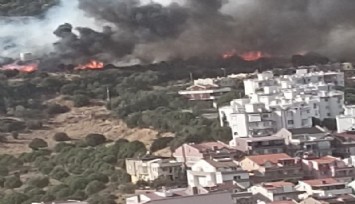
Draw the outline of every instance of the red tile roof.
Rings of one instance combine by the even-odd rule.
[[[267,162],[270,162],[274,164],[277,164],[280,160],[293,159],[293,158],[288,155],[284,153],[279,153],[281,154],[275,154],[259,155],[249,156],[245,157],[248,158],[253,161],[259,165],[263,165]]]
[[[309,160],[312,161],[316,162],[320,164],[328,164],[332,163],[338,159],[335,157],[329,156],[325,156],[317,159],[313,159]]]
[[[274,201],[272,202],[267,203],[269,204],[296,204],[296,202],[292,201]]]
[[[326,178],[324,179],[305,180],[301,181],[307,184],[315,187],[318,186],[336,185],[341,184],[345,184],[343,183],[342,183],[333,178]]]
[[[293,183],[289,182],[279,181],[281,182],[270,182],[262,184],[264,188],[270,189],[281,188],[287,186],[296,186]]]

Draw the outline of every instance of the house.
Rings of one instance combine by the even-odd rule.
[[[190,100],[215,100],[217,99],[224,94],[225,94],[231,91],[232,89],[229,87],[221,87],[217,85],[213,84],[201,85],[202,84],[197,84],[189,87],[185,90],[177,92],[181,95],[184,96]]]
[[[290,157],[290,156],[284,153],[277,154],[257,155],[247,156],[242,160],[241,159],[240,165],[242,168],[250,173],[251,182],[254,183],[268,182],[284,180],[297,180],[303,178],[302,165],[300,159]]]
[[[343,195],[335,197],[325,198],[319,199],[318,197],[317,199],[311,197],[307,198],[301,202],[299,203],[302,204],[355,204],[355,196],[351,194],[347,195]]]
[[[230,147],[222,142],[204,142],[206,143],[196,144],[192,143],[188,144],[184,144],[176,149],[173,154],[173,158],[174,156],[178,162],[180,162],[185,163],[186,167],[190,167],[198,161],[202,159],[217,158],[230,158],[234,159],[238,158],[242,156],[242,153],[236,149]]]
[[[339,157],[344,158],[348,158],[351,156],[355,155],[355,131],[345,131],[347,132],[339,133],[333,135],[334,139],[332,143],[333,149],[333,155]]]
[[[136,159],[126,159],[126,171],[131,177],[132,182],[135,183],[140,180],[148,181],[153,181],[160,177],[166,177],[171,180],[175,180],[180,179],[183,174],[182,169],[183,163],[172,160],[169,158],[156,157],[151,155],[147,155],[143,157]]]
[[[355,127],[355,105],[348,105],[344,106],[344,113],[336,117],[337,131],[339,133],[345,132],[351,130]]]
[[[275,136],[268,136],[264,137],[260,137],[240,138],[234,138],[232,143],[230,144],[238,150],[248,155],[270,154],[281,153],[285,152],[286,145],[285,144],[285,139],[281,137]]]
[[[191,187],[214,187],[228,182],[233,183],[237,183],[244,188],[246,188],[250,186],[249,178],[249,174],[240,167],[237,162],[231,159],[202,159],[194,164],[187,172],[188,185]]]
[[[296,187],[297,190],[306,192],[302,196],[304,199],[308,197],[321,198],[319,199],[326,198],[333,198],[338,196],[352,194],[352,189],[346,185],[346,183],[342,181],[337,180],[333,178],[322,178],[324,179],[305,180],[299,181],[298,185]]]
[[[324,157],[313,159],[306,159],[302,160],[303,166],[303,170],[305,174],[305,177],[310,178],[318,179],[325,178],[336,178],[343,181],[348,182],[352,181],[355,177],[355,170],[354,166],[346,164],[347,163],[338,158],[331,156],[324,156]]]
[[[298,128],[290,129],[286,129],[284,128],[278,131],[275,135],[285,138],[285,141],[287,145],[294,144],[294,145],[298,145],[302,142],[312,140],[318,140],[324,138],[328,133],[322,128],[318,126],[314,126],[316,127]]]
[[[234,204],[232,199],[231,192],[221,192],[202,194],[183,194],[184,191],[172,192],[166,192],[157,192],[145,193],[133,196],[126,199],[126,204],[169,204],[214,204],[218,203],[229,204]]]
[[[250,191],[254,194],[260,194],[264,196],[269,200],[267,201],[263,201],[266,202],[271,203],[277,201],[288,201],[292,200],[299,201],[299,195],[303,193],[305,193],[304,192],[296,190],[295,188],[295,184],[294,184],[290,182],[279,181],[277,182],[271,182],[263,183],[252,186],[249,190]],[[267,202],[270,201],[272,202]]]

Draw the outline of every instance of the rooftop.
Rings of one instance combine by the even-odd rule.
[[[318,163],[319,164],[328,164],[332,163],[337,160],[337,158],[332,156],[328,156],[330,155],[319,158],[315,159],[310,159],[310,161],[313,161]]]
[[[348,131],[346,132],[335,134],[336,137],[341,139],[345,141],[350,141],[348,140],[353,141],[355,141],[355,131]]]
[[[253,161],[259,165],[263,165],[267,162],[270,162],[276,164],[281,160],[290,159],[294,159],[288,155],[284,153],[279,153],[281,154],[275,154],[259,155],[249,156],[245,157],[248,158]]]
[[[336,185],[340,185],[345,183],[335,180],[337,179],[331,178],[326,178],[324,179],[305,180],[301,181],[313,187],[327,186]]]
[[[326,133],[323,130],[318,127],[311,127],[309,128],[304,128],[288,129],[288,131],[290,131],[293,135],[308,134],[317,134]]]
[[[229,159],[224,161],[222,160],[216,160],[209,159],[205,160],[207,162],[211,165],[216,168],[236,168],[240,166],[235,162],[237,161],[231,160]]]
[[[267,203],[268,204],[296,204],[296,202],[292,201],[275,201]]]
[[[267,141],[278,140],[283,140],[285,139],[279,136],[265,136],[263,137],[257,137],[241,138],[237,138],[238,141],[238,139],[243,140],[247,140],[249,142]]]
[[[228,145],[221,142],[204,142],[206,143],[196,144],[191,144],[189,145],[197,149],[202,152],[209,150],[214,150],[214,148],[219,149],[224,149],[222,148],[231,149]]]
[[[296,186],[293,183],[289,182],[280,181],[278,182],[273,182],[263,183],[262,186],[267,189],[272,189],[281,188],[287,186]]]

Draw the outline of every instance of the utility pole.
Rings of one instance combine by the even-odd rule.
[[[193,82],[193,74],[194,73],[190,72],[190,80],[192,84]]]

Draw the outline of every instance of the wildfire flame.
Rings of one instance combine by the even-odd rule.
[[[84,65],[77,65],[79,66],[75,68],[79,70],[83,70],[87,69],[90,70],[103,69],[104,65],[104,63],[96,60],[90,60],[90,62]]]
[[[234,57],[234,56],[238,56],[242,58],[243,60],[248,61],[255,61],[261,58],[266,57],[269,55],[262,53],[264,52],[258,51],[253,51],[247,52],[240,54],[235,50],[231,50],[226,52],[222,55],[223,60],[224,59],[228,59]]]
[[[14,63],[13,64],[9,64],[2,67],[1,69],[4,70],[18,70],[20,72],[26,73],[30,73],[34,72],[38,70],[38,65],[37,63],[33,63],[21,65]]]

